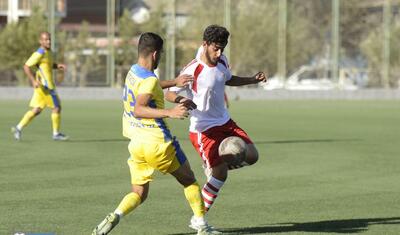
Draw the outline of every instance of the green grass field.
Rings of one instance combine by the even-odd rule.
[[[338,233],[387,234],[400,234],[400,101],[242,101],[232,102],[230,111],[235,121],[246,130],[258,147],[261,157],[257,165],[230,172],[229,178],[208,216],[210,223],[228,234],[315,234]],[[130,178],[126,161],[128,157],[127,142],[121,135],[121,103],[117,101],[64,101],[62,130],[72,138],[67,142],[52,142],[51,137],[50,111],[46,110],[24,130],[22,142],[14,141],[9,130],[26,112],[28,101],[0,101],[0,234],[8,235],[16,232],[37,233],[50,233],[70,235],[90,234],[91,230],[110,212],[114,209],[130,188]],[[151,186],[148,200],[130,215],[124,218],[112,234],[195,234],[187,227],[192,212],[185,201],[181,186],[170,176],[158,174]],[[172,130],[178,138],[189,159],[199,181],[203,185],[205,178],[200,167],[200,159],[192,148],[187,136],[187,121],[174,120],[169,122]]]

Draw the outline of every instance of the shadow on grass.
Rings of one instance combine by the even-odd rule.
[[[321,143],[342,142],[350,142],[361,141],[361,139],[305,139],[301,140],[287,140],[265,141],[261,140],[257,141],[254,141],[255,144],[292,144],[313,143]],[[106,142],[129,142],[129,140],[124,138],[117,138],[113,139],[71,139],[66,142],[77,143],[87,143],[94,142],[92,143],[99,142],[99,143]],[[186,137],[181,137],[177,136],[178,141],[188,141],[190,140]]]
[[[335,220],[321,221],[301,223],[296,223],[292,222],[286,223],[271,224],[263,226],[252,227],[242,228],[228,228],[219,230],[225,234],[257,234],[278,233],[299,232],[322,233],[342,233],[346,234],[353,233],[360,233],[366,231],[370,225],[376,225],[374,224],[383,225],[387,224],[394,225],[400,225],[400,217],[390,217],[388,218],[375,218],[357,219]],[[182,233],[178,234],[169,234],[172,235],[183,235],[196,234],[194,233]]]
[[[352,142],[363,141],[360,139],[305,139],[301,140],[285,140],[267,141],[254,141],[255,144],[292,144],[311,143],[322,143],[341,142]]]
[[[98,143],[107,142],[129,142],[129,140],[127,139],[122,138],[118,139],[117,138],[115,139],[70,139],[65,142],[76,143],[89,143],[94,142],[92,143],[100,142]]]

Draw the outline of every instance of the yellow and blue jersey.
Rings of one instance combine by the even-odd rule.
[[[36,79],[38,79],[44,87],[50,90],[56,89],[55,88],[55,84],[52,75],[53,62],[52,53],[50,50],[46,50],[42,48],[39,48],[38,50],[34,52],[26,62],[25,65],[29,66],[30,67],[36,66],[37,71],[36,72]]]
[[[150,108],[164,109],[164,94],[158,79],[154,72],[148,70],[136,64],[131,67],[131,68],[126,77],[123,95],[124,110],[123,119],[123,132],[124,136],[135,141],[144,142],[167,142],[172,141],[172,136],[165,119],[163,118],[135,118],[134,113],[136,97],[141,94],[151,94],[152,96],[149,106]]]

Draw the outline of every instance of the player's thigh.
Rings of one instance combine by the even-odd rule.
[[[43,89],[41,88],[35,88],[34,91],[32,98],[31,98],[29,106],[33,108],[40,108],[41,110],[46,107],[46,95]]]
[[[46,106],[53,109],[54,111],[59,112],[61,111],[61,102],[57,93],[53,90],[52,90],[47,93],[45,101],[46,102]]]
[[[199,133],[195,133],[191,132],[189,137],[193,146],[199,154],[207,168],[211,168],[218,165],[222,164],[223,162],[219,155],[218,148],[220,144],[224,138],[229,137],[224,133],[212,128],[212,130],[208,130],[205,132]]]
[[[173,140],[165,143],[149,144],[145,147],[147,148],[145,159],[148,164],[155,169],[159,170],[163,174],[174,172],[176,170],[187,161],[187,159],[179,144],[177,140]]]
[[[149,182],[146,183],[142,185],[134,184],[132,184],[132,192],[138,194],[141,199],[141,202],[144,202],[147,198],[149,192],[149,188],[150,184]]]
[[[145,154],[145,149],[144,151],[145,145],[143,144],[135,144],[134,141],[131,141],[128,147],[130,153],[130,157],[127,161],[129,168],[131,176],[131,184],[134,185],[143,185],[153,180],[153,178],[154,168],[153,168],[146,162],[144,154]]]

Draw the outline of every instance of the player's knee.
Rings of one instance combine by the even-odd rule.
[[[53,110],[54,113],[60,113],[61,111],[61,106],[57,107],[56,106]]]
[[[178,168],[178,169],[171,173],[171,175],[173,175],[179,183],[185,187],[186,187],[192,184],[196,181],[193,171],[191,169],[188,161],[187,161],[182,165]]]
[[[246,157],[245,162],[249,164],[250,165],[255,164],[258,160],[259,156],[258,151],[255,147],[255,146],[251,144],[249,145],[248,145]]]
[[[138,194],[141,200],[141,204],[142,203],[147,199],[148,193],[147,192],[143,194]]]
[[[226,180],[228,176],[228,167],[226,163],[222,163],[216,166],[212,167],[211,172],[213,177],[221,181],[226,181]]]
[[[143,203],[147,198],[149,189],[148,184],[146,184],[142,186],[133,185],[132,188],[132,192],[133,192],[139,195],[140,199],[141,199],[141,203]]]
[[[31,111],[33,112],[35,116],[39,115],[42,111],[42,109],[40,108],[35,108]]]
[[[196,181],[193,171],[190,170],[190,172],[188,172],[184,175],[180,176],[182,177],[177,178],[178,182],[185,187],[189,186],[196,182]]]

